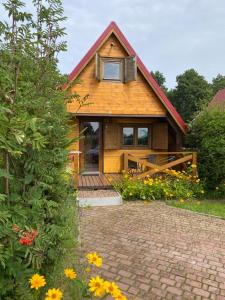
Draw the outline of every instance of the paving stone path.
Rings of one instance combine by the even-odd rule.
[[[225,299],[225,221],[218,219],[197,214],[188,211],[167,206],[163,203],[155,202],[148,204],[141,202],[134,202],[119,206],[86,208],[82,209],[81,224],[81,236],[84,251],[97,251],[103,258],[104,265],[99,273],[105,278],[117,282],[127,296],[129,300],[152,299]]]

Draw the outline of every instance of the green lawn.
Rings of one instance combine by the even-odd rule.
[[[203,213],[220,217],[225,219],[225,200],[203,200],[199,201],[193,200],[185,200],[182,204],[181,202],[177,200],[178,201],[168,201],[167,204],[176,207],[186,209],[197,212]]]

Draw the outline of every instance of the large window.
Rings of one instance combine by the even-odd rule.
[[[121,81],[122,79],[122,63],[121,61],[117,61],[105,60],[103,64],[103,79],[106,80],[110,80]]]
[[[130,126],[128,127],[123,127],[122,134],[122,145],[125,146],[143,147],[147,147],[150,146],[150,132],[148,127],[134,126]]]

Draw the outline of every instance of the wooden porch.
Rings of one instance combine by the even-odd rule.
[[[96,175],[78,175],[77,186],[79,190],[91,190],[104,189],[102,190],[108,189],[112,189],[112,183],[121,179],[121,174],[98,174]]]
[[[175,170],[184,171],[182,170],[187,170],[188,163],[194,166],[192,169],[192,175],[193,177],[197,175],[197,170],[196,166],[197,162],[197,156],[196,152],[156,152],[152,154],[145,157],[138,157],[124,152],[124,156],[123,160],[124,164],[124,171],[130,175],[134,180],[136,176],[139,179],[143,179],[147,177],[154,177],[158,175],[167,174],[173,176],[179,176]],[[79,190],[87,190],[108,189],[112,189],[114,182],[118,182],[121,178],[122,175],[119,173],[113,174],[109,174],[83,175],[78,175],[77,180],[77,186]]]

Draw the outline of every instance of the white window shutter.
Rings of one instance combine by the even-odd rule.
[[[137,67],[136,56],[129,56],[131,57],[126,57],[125,60],[125,81],[126,83],[132,81],[136,80],[137,78]]]

